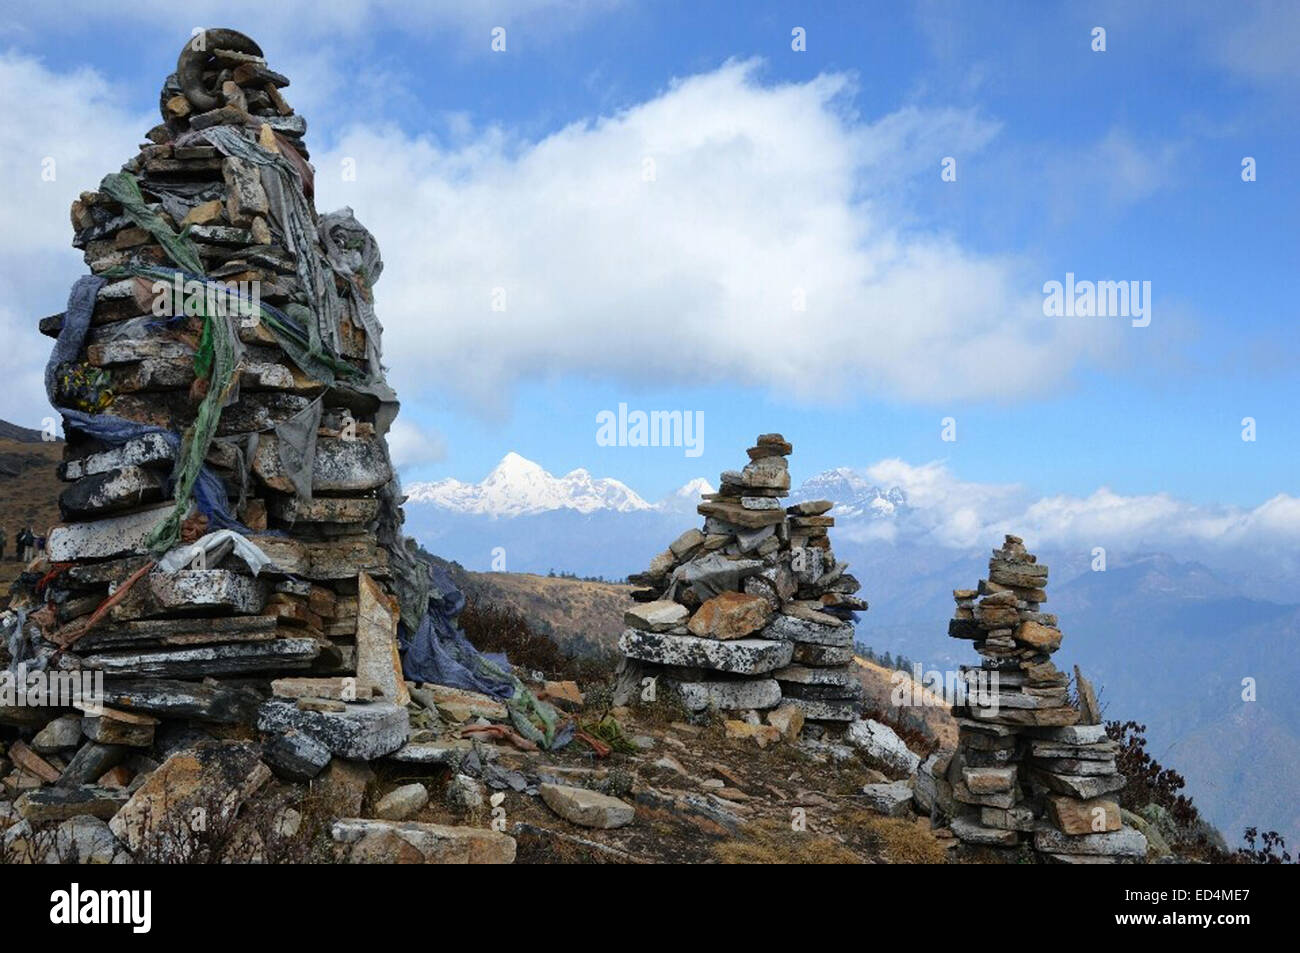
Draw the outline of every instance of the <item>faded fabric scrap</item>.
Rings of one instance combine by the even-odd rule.
[[[264,569],[273,566],[272,560],[258,547],[242,535],[229,529],[224,529],[204,535],[193,543],[174,548],[158,561],[158,570],[170,574],[191,565],[201,552],[209,564],[214,564],[232,551],[246,564],[255,577]]]

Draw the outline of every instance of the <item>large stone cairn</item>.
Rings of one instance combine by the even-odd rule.
[[[934,755],[921,767],[917,785],[951,815],[955,836],[969,843],[1013,847],[1028,837],[1037,852],[1065,862],[1098,862],[1145,857],[1145,838],[1136,830],[1125,827],[1114,794],[1126,784],[1116,767],[1117,743],[1107,737],[1092,686],[1075,666],[1077,706],[1069,701],[1069,677],[1055,666],[1051,658],[1063,641],[1056,616],[1042,611],[1049,570],[1026,550],[1020,537],[1008,535],[989,561],[988,577],[975,589],[955,590],[956,612],[948,627],[951,637],[971,640],[983,660],[978,667],[962,666],[967,698],[952,710],[959,727],[959,745],[950,758]]]
[[[748,452],[751,461],[743,470],[722,472],[719,492],[705,495],[697,510],[706,518],[702,529],[688,529],[631,582],[643,587],[632,594],[639,604],[627,612],[619,647],[628,659],[626,670],[677,691],[688,711],[716,709],[757,724],[760,712],[793,707],[811,722],[840,724],[857,718],[862,688],[851,673],[855,612],[867,607],[855,594],[860,584],[834,556],[827,531],[833,524],[828,500],[781,506],[791,484],[786,458],[793,448],[780,434],[766,434]]]
[[[368,760],[396,750],[408,738],[407,692],[397,648],[398,567],[411,565],[384,434],[396,405],[383,379],[370,290],[381,266],[371,238],[348,212],[317,216],[303,120],[281,95],[289,79],[269,69],[255,43],[230,30],[209,30],[203,52],[188,46],[160,97],[164,122],[150,130],[139,152],[96,191],[83,192],[71,209],[75,241],[92,273],[104,277],[81,349],[59,368],[55,405],[89,414],[91,427],[112,417],[154,429],[117,443],[68,426],[60,504],[64,521],[48,539],[49,574],[28,617],[34,659],[61,668],[104,673],[107,709],[42,749],[59,788],[74,791],[153,743],[155,728],[168,719],[254,724],[268,737],[267,763],[301,779],[319,772],[332,756]],[[184,453],[215,373],[196,359],[221,318],[184,312],[173,320],[158,317],[156,271],[173,272],[195,252],[205,280],[260,288],[261,303],[311,325],[303,348],[265,320],[233,319],[233,399],[223,405],[203,464],[234,519],[236,539],[205,546],[219,525],[195,504],[180,514],[179,535],[168,555],[184,554],[180,568],[159,566],[158,530],[176,505],[178,456]],[[255,571],[240,543],[252,544],[271,564]],[[59,336],[66,313],[42,320],[43,333]],[[140,207],[123,200],[122,186],[139,188]]]

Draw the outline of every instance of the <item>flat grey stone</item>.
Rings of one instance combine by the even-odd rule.
[[[254,615],[261,612],[266,603],[266,584],[260,580],[225,569],[182,569],[172,573],[152,572],[133,587],[120,604],[111,611],[115,620],[127,620],[201,608],[219,609],[242,615]]]
[[[1114,831],[1070,836],[1061,832],[1050,824],[1040,823],[1034,830],[1034,845],[1037,850],[1050,853],[1136,857],[1145,857],[1147,852],[1147,839],[1134,828],[1127,827]]]
[[[876,783],[864,785],[861,792],[870,808],[876,812],[891,817],[905,816],[909,811],[913,796],[913,789],[905,780],[888,783]]]
[[[130,796],[126,789],[105,787],[94,785],[85,785],[73,787],[49,786],[27,791],[16,800],[15,806],[22,817],[35,823],[44,821],[61,820],[83,815],[90,815],[106,820],[114,816],[127,801]]]
[[[410,732],[407,709],[388,702],[346,703],[344,712],[325,712],[302,710],[292,703],[272,698],[259,708],[257,726],[260,731],[271,733],[283,733],[296,730],[320,743],[337,756],[348,759],[369,761],[396,751],[406,743]]]
[[[755,638],[746,638],[727,641],[684,635],[671,635],[628,629],[620,636],[619,647],[623,653],[631,657],[666,665],[705,668],[741,674],[763,674],[789,663],[793,650],[791,643]]]
[[[685,623],[690,614],[686,607],[672,600],[657,600],[639,604],[628,609],[624,615],[624,623],[634,628],[652,632],[661,632],[670,630]]]
[[[834,647],[849,647],[853,645],[854,631],[853,626],[848,623],[833,625],[812,622],[785,614],[780,614],[773,618],[758,634],[763,638]]]
[[[429,797],[428,791],[423,784],[416,782],[397,787],[384,796],[376,805],[375,810],[377,817],[387,820],[398,821],[405,820],[415,814],[428,803]]]
[[[156,678],[114,678],[105,682],[104,701],[107,706],[130,711],[137,711],[172,719],[184,718],[226,724],[252,722],[262,698],[250,689],[214,683],[199,683]]]
[[[851,672],[838,668],[822,668],[790,665],[774,671],[772,676],[780,682],[802,685],[831,686],[847,689],[860,689],[860,684]]]
[[[803,698],[783,695],[783,704],[788,704],[799,708],[808,720],[821,721],[836,721],[853,722],[860,715],[860,704],[854,700]]]
[[[93,522],[76,522],[52,528],[47,545],[47,554],[51,562],[74,562],[82,560],[104,559],[148,552],[143,542],[171,510],[173,505],[169,503],[157,507],[128,514],[100,519]]]
[[[1013,830],[987,827],[975,821],[960,817],[953,817],[950,827],[954,835],[963,842],[994,846],[1015,847],[1020,841],[1019,834]]]
[[[371,438],[362,439],[320,438],[317,442],[312,471],[312,492],[339,493],[358,493],[376,489],[388,483],[392,475],[382,440]],[[295,490],[281,464],[277,437],[266,434],[259,442],[253,465],[254,474],[270,488],[291,494]]]
[[[412,764],[434,764],[452,766],[458,765],[475,750],[474,743],[466,738],[457,740],[426,742],[409,742],[388,756],[391,760]]]
[[[542,784],[539,790],[543,801],[558,815],[579,826],[603,829],[619,828],[632,823],[635,813],[633,806],[613,797],[583,788],[552,784]]]
[[[1104,725],[1077,725],[1054,727],[1036,727],[1027,729],[1027,733],[1033,737],[1073,745],[1088,745],[1108,740]]]
[[[185,649],[92,654],[82,658],[84,668],[102,670],[106,676],[157,676],[163,678],[184,678],[308,668],[320,653],[320,644],[311,638],[285,638],[264,642],[203,646]]]
[[[372,819],[346,818],[335,821],[331,827],[331,836],[335,842],[346,846],[346,860],[351,863],[374,863],[415,862],[449,864],[478,864],[513,863],[516,851],[516,841],[504,833],[476,827],[460,827],[408,821],[396,822]]]
[[[1092,744],[1073,745],[1060,742],[1033,740],[1030,744],[1030,751],[1034,758],[1043,759],[1066,759],[1104,761],[1113,761],[1118,753],[1118,746],[1114,741],[1108,739]]]
[[[772,678],[720,681],[673,681],[669,683],[679,691],[684,706],[690,711],[718,710],[767,709],[776,707],[781,703],[782,695],[780,685]]]
[[[160,434],[153,433],[130,440],[119,447],[89,455],[83,458],[69,461],[62,465],[62,478],[71,481],[129,466],[148,467],[166,467],[174,463],[174,452],[166,439]]]
[[[1031,767],[1030,775],[1033,780],[1054,792],[1071,796],[1080,799],[1087,800],[1120,790],[1126,785],[1125,775],[1117,774],[1102,777],[1066,775],[1044,771]]]
[[[796,643],[792,660],[795,664],[814,666],[839,666],[846,665],[853,660],[854,654],[852,647],[825,646],[807,643]]]
[[[332,757],[330,749],[314,738],[296,729],[269,738],[264,747],[262,760],[278,775],[292,781],[307,781],[317,776],[329,763]]]

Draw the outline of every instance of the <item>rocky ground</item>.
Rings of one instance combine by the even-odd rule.
[[[464,860],[534,862],[935,862],[945,860],[956,843],[913,813],[908,777],[918,761],[887,728],[842,741],[798,739],[797,721],[783,737],[716,716],[693,719],[668,697],[622,709],[609,707],[609,683],[533,682],[540,696],[569,709],[583,735],[558,752],[535,751],[511,731],[505,708],[493,699],[455,690],[411,686],[421,728],[403,749],[368,764],[336,758],[312,781],[286,778],[284,753],[272,754],[249,728],[169,724],[151,748],[128,757],[70,799],[57,783],[38,785],[28,775],[60,774],[85,728],[74,713],[38,732],[5,730],[8,767],[0,807],[5,861],[13,863],[49,858],[86,862],[248,862]],[[205,819],[198,829],[191,824],[195,811]]]

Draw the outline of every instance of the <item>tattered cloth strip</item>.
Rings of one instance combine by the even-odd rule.
[[[155,196],[169,216],[176,222],[182,222],[194,207],[207,201],[218,200],[224,197],[223,184],[219,181],[214,182],[164,181],[145,174],[137,180],[141,190]]]
[[[179,539],[181,523],[189,509],[191,495],[204,467],[204,461],[218,425],[222,408],[238,398],[237,368],[243,352],[232,315],[205,315],[204,329],[195,361],[196,374],[210,382],[193,424],[184,432],[173,475],[175,505],[171,512],[150,534],[147,544],[153,553],[160,554],[170,550]],[[127,216],[151,234],[180,268],[190,273],[202,275],[203,267],[195,245],[183,234],[177,235],[158,214],[145,205],[136,180],[129,172],[108,174],[101,182],[101,190],[121,203]],[[93,312],[94,299],[91,295],[89,305]]]
[[[196,373],[201,376],[218,368],[208,366],[215,360],[217,344],[229,341],[235,351],[231,358],[237,363],[243,352],[235,321],[247,317],[258,318],[282,343],[303,334],[294,321],[274,307],[248,299],[220,282],[172,269],[149,267],[132,267],[112,271],[113,276],[130,275],[155,279],[160,293],[173,293],[179,279],[182,289],[191,281],[224,293],[212,299],[222,305],[234,300],[236,314],[205,315],[204,335],[195,359]],[[307,501],[312,500],[311,483],[317,436],[323,403],[319,398],[297,414],[275,426],[280,461],[297,494]],[[335,383],[335,368],[360,373],[334,354],[320,354],[314,359],[309,358],[305,349],[285,346],[286,353],[303,371],[328,384]],[[183,313],[182,302],[172,300],[172,314]],[[236,395],[237,377],[229,385],[232,396]],[[196,296],[204,304],[209,295]],[[201,459],[206,457],[208,446],[204,445]],[[295,358],[295,351],[303,356],[302,361]],[[213,422],[213,434],[220,415]]]
[[[359,320],[366,335],[368,364],[372,379],[380,379],[384,373],[381,364],[382,348],[381,344],[382,328],[373,309],[373,287],[382,273],[383,263],[378,246],[372,234],[357,221],[351,207],[320,216],[319,233],[326,258],[335,273],[345,278],[355,317]]]
[[[364,377],[361,371],[345,361],[336,351],[325,350],[311,354],[309,326],[314,319],[309,309],[299,305],[290,305],[284,311],[260,301],[255,303],[242,295],[236,287],[201,275],[163,267],[134,266],[111,269],[104,273],[109,277],[139,276],[172,286],[179,276],[183,284],[194,281],[221,292],[215,300],[223,302],[235,301],[242,317],[255,317],[269,330],[293,363],[317,381],[333,387],[338,377],[350,380]]]
[[[39,640],[32,637],[27,624],[28,610],[22,606],[0,613],[0,638],[2,638],[9,657],[8,671],[16,672],[20,664],[28,671],[42,671],[48,663],[49,654],[40,654]]]
[[[176,235],[159,214],[149,209],[145,203],[136,179],[130,173],[119,172],[106,175],[100,183],[100,190],[121,204],[126,215],[138,226],[149,232],[165,250],[171,259],[182,268],[200,274],[204,270],[196,247],[184,234]]]
[[[153,554],[162,554],[173,548],[180,537],[180,526],[188,510],[191,493],[204,467],[204,462],[218,426],[222,409],[238,398],[238,367],[243,351],[232,315],[205,315],[204,332],[195,361],[196,374],[209,380],[208,390],[199,406],[194,423],[186,430],[173,475],[175,483],[174,506],[171,512],[151,533],[146,542]]]
[[[274,568],[272,561],[260,548],[238,533],[226,529],[206,534],[193,543],[175,548],[158,561],[158,569],[169,574],[173,573],[190,565],[202,554],[206,564],[213,565],[232,551],[246,564],[254,576],[269,567]]]
[[[327,273],[315,248],[317,233],[313,211],[304,194],[303,182],[297,168],[283,157],[246,138],[237,128],[229,126],[215,126],[185,134],[178,139],[178,144],[203,140],[216,147],[223,155],[238,157],[262,168],[261,181],[271,207],[270,214],[283,236],[287,249],[296,256],[296,268],[300,288],[315,307],[315,320],[310,326],[312,356],[318,355],[323,341],[336,352],[341,350],[339,323],[341,310],[332,275]]]
[[[277,450],[281,465],[293,486],[298,497],[307,502],[311,502],[313,473],[317,438],[323,407],[322,398],[317,398],[295,415],[275,425],[277,440]]]

